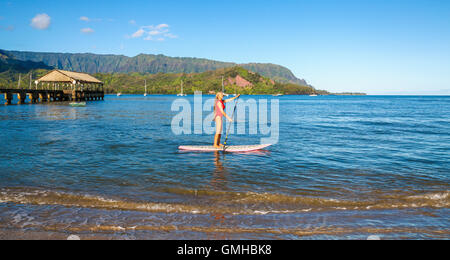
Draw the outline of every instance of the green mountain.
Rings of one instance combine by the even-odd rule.
[[[7,88],[16,88],[19,84],[19,80],[21,84],[20,86],[30,86],[30,72],[33,79],[43,75],[50,70],[54,68],[48,66],[41,62],[25,61],[15,59],[3,51],[0,50],[0,87]]]
[[[52,67],[48,66],[41,62],[35,62],[27,60],[25,61],[12,58],[12,56],[5,52],[1,50],[0,51],[0,73],[2,73],[8,71],[15,73],[27,73],[31,70],[42,69],[52,69]]]
[[[198,73],[239,66],[260,74],[281,83],[291,83],[306,86],[308,85],[306,81],[302,79],[298,79],[289,69],[275,64],[262,64],[258,63],[240,64],[216,61],[204,59],[192,58],[168,57],[163,55],[153,55],[143,54],[133,57],[129,57],[121,55],[106,55],[88,54],[52,53],[34,52],[12,51],[1,51],[18,60],[25,61],[42,62],[47,65],[55,68],[73,71],[83,72],[92,74],[97,73],[133,73],[133,72],[154,74],[159,73]]]
[[[147,93],[152,94],[176,94],[180,92],[182,81],[184,88],[184,93],[192,94],[196,91],[201,91],[206,94],[213,94],[222,90],[222,77],[224,78],[225,92],[231,94],[235,93],[246,94],[274,94],[279,93],[288,94],[309,95],[315,93],[328,94],[328,92],[315,90],[313,87],[299,85],[291,83],[282,83],[276,82],[269,78],[239,66],[225,68],[198,73],[162,73],[152,74],[148,73],[144,74],[138,73],[97,73],[93,75],[105,83],[105,89],[107,93],[142,94],[145,90],[145,81],[147,85]]]

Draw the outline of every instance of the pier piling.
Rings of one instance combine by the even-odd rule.
[[[18,92],[17,94],[19,102],[19,104],[25,104],[26,97],[26,93],[24,92]]]
[[[4,97],[6,101],[5,105],[6,104],[7,105],[11,105],[12,103],[13,96],[12,93],[6,93],[5,92]]]
[[[19,89],[6,89],[0,87],[0,93],[4,96],[6,105],[11,105],[14,99],[14,95],[17,95],[17,104],[26,104],[27,96],[31,104],[34,104],[48,102],[55,102],[74,101],[78,102],[83,101],[91,101],[104,100],[104,92],[100,91],[72,91],[50,90],[41,90]]]

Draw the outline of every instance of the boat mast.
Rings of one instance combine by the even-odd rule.
[[[224,86],[224,76],[222,76],[222,93],[225,93]]]

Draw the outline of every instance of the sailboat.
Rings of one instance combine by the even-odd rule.
[[[147,88],[146,79],[145,81],[145,91],[144,96],[145,98],[148,94],[147,93]]]
[[[181,93],[177,94],[177,96],[182,97],[187,96],[187,95],[183,93],[183,81],[181,81]]]
[[[117,97],[120,97],[122,94],[123,93],[117,93]]]

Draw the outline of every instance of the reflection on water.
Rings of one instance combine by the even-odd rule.
[[[75,120],[79,119],[86,118],[86,114],[79,112],[80,108],[76,108],[72,107],[68,109],[66,108],[62,108],[61,106],[49,105],[47,110],[37,110],[35,114],[36,117],[51,121],[52,120],[58,121],[59,120]]]
[[[215,169],[211,181],[211,186],[210,190],[216,191],[220,191],[227,190],[227,176],[229,173],[221,160],[225,160],[226,154],[219,152],[214,152],[214,161]],[[227,218],[223,213],[219,212],[214,212],[216,213],[211,213],[211,221],[214,226],[225,226]],[[207,239],[216,240],[227,240],[226,232],[203,232],[209,234]]]
[[[384,238],[449,238],[450,180],[450,98],[444,97],[295,97],[288,96],[280,98],[280,143],[266,150],[248,153],[190,153],[177,151],[179,145],[210,145],[212,137],[207,135],[174,136],[171,131],[171,119],[177,113],[170,111],[173,96],[125,96],[121,97],[107,96],[106,102],[89,102],[84,108],[74,108],[64,103],[0,106],[0,152],[0,236],[25,237],[30,234],[40,237],[58,237],[62,233],[77,233],[81,238],[194,239],[295,239],[364,238],[376,234]],[[259,144],[260,136],[234,135],[229,138],[230,145]]]
[[[227,190],[227,177],[229,174],[228,170],[224,167],[224,163],[221,161],[226,159],[226,154],[219,152],[214,152],[215,159],[214,160],[215,169],[213,175],[211,182],[211,186],[212,190],[219,190],[217,191],[223,190]]]

